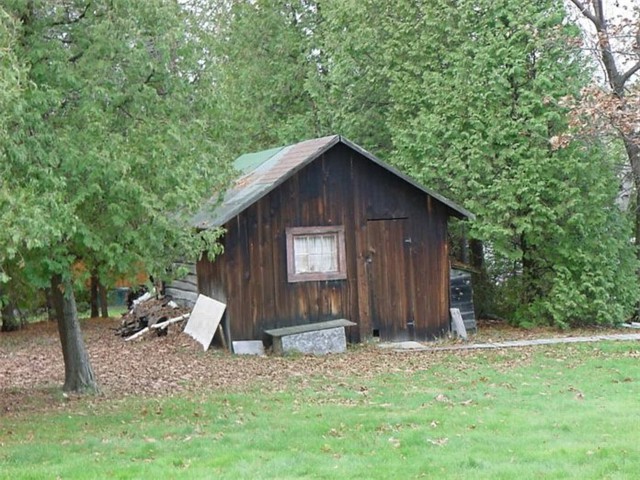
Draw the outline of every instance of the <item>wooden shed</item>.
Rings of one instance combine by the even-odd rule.
[[[211,262],[206,256],[197,263],[198,291],[227,304],[226,317],[223,322],[228,340],[268,340],[265,330],[347,318],[356,323],[347,333],[349,341],[356,342],[376,337],[383,341],[426,340],[436,338],[449,330],[449,266],[447,235],[448,217],[471,218],[472,214],[444,197],[422,186],[358,146],[339,136],[329,136],[239,157],[234,164],[240,175],[222,199],[214,199],[193,219],[198,229],[222,226],[227,230],[223,239],[224,253]]]

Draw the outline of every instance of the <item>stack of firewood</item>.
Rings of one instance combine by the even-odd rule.
[[[186,320],[189,316],[190,309],[177,306],[169,297],[155,298],[149,294],[145,294],[134,302],[133,306],[129,312],[123,314],[120,328],[116,328],[116,335],[123,337],[127,340],[131,340],[139,337],[152,330],[155,330],[158,336],[166,335],[168,326]]]

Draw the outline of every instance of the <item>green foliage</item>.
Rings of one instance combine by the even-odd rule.
[[[471,227],[471,236],[484,240],[488,255],[489,275],[496,287],[497,299],[509,299],[501,313],[520,323],[551,323],[561,326],[582,323],[616,323],[629,315],[638,293],[629,221],[614,207],[616,181],[613,166],[602,149],[588,148],[576,143],[562,150],[551,149],[550,137],[566,128],[567,113],[558,103],[563,96],[576,94],[587,79],[577,52],[569,47],[576,29],[563,25],[564,13],[562,2],[549,1],[526,5],[505,0],[498,2],[456,2],[403,3],[404,9],[389,32],[396,32],[390,43],[401,50],[389,54],[402,60],[392,73],[390,91],[395,104],[389,122],[395,148],[394,161],[425,183],[448,193],[476,214],[479,219]]]
[[[564,4],[558,0],[526,3],[509,0],[414,1],[344,0],[285,2],[266,0],[213,3],[196,0],[176,4],[159,0],[144,2],[62,2],[13,0],[0,11],[0,105],[6,113],[0,120],[2,139],[0,174],[0,264],[17,263],[33,279],[66,269],[78,259],[105,278],[132,273],[142,266],[160,273],[171,260],[208,249],[216,253],[218,232],[209,232],[206,239],[193,237],[185,222],[204,196],[225,184],[227,161],[238,154],[330,133],[344,134],[427,185],[458,201],[478,216],[468,234],[484,242],[488,281],[480,288],[493,297],[484,300],[495,312],[520,323],[551,323],[562,326],[584,323],[611,324],[625,319],[639,295],[630,221],[613,206],[617,182],[607,146],[574,143],[556,151],[549,140],[565,131],[568,116],[559,99],[576,94],[589,78],[573,42],[579,29],[565,21]]]
[[[206,57],[202,19],[173,2],[159,1],[143,2],[67,2],[53,5],[43,1],[13,3],[11,13],[23,23],[12,51],[29,66],[23,94],[23,112],[9,118],[10,139],[4,143],[3,178],[12,180],[3,184],[7,193],[2,199],[12,213],[1,220],[10,227],[2,232],[2,256],[7,261],[19,254],[34,256],[33,268],[48,276],[53,272],[66,272],[79,259],[90,269],[97,269],[103,279],[132,273],[144,267],[150,272],[161,271],[175,258],[200,254],[201,240],[193,235],[187,223],[191,213],[211,191],[223,187],[227,169],[214,138],[216,105],[210,97],[212,61]]]
[[[390,37],[390,20],[402,14],[398,10],[403,2],[382,2],[374,0],[329,0],[323,3],[314,37],[316,49],[317,74],[308,86],[318,110],[318,118],[325,131],[341,134],[373,152],[386,157],[392,149],[391,136],[386,120],[394,103],[389,97],[390,78],[399,60],[392,57],[400,52]]]
[[[227,145],[234,155],[291,143],[316,136],[323,131],[316,124],[316,108],[306,86],[315,73],[312,30],[317,8],[314,1],[284,2],[273,0],[238,0],[221,9],[215,17],[217,34],[211,47],[216,56],[216,94],[219,98],[222,112],[219,136],[223,144]]]
[[[6,135],[6,127],[7,117],[19,109],[19,101],[24,79],[24,66],[17,57],[14,50],[17,40],[18,22],[2,7],[0,7],[0,113],[0,134]],[[4,153],[0,151],[0,156]]]
[[[616,191],[612,165],[605,162],[601,151],[582,152],[571,160],[572,152],[565,151],[570,156],[562,161],[563,171],[547,170],[556,178],[565,178],[565,184],[558,184],[540,200],[553,208],[548,221],[532,222],[526,236],[529,252],[522,252],[522,257],[512,256],[510,273],[504,262],[494,261],[491,266],[496,297],[499,301],[496,312],[509,317],[516,323],[527,324],[544,322],[566,327],[581,324],[616,324],[628,318],[638,297],[638,289],[635,274],[637,265],[631,240],[632,225],[631,218],[613,205]],[[526,264],[530,267],[529,273],[522,270]]]
[[[215,17],[217,73],[216,84],[225,117],[219,138],[237,154],[328,133],[341,133],[393,163],[423,183],[455,199],[478,216],[468,233],[485,244],[487,271],[479,290],[491,296],[482,300],[494,311],[519,323],[551,323],[562,326],[584,323],[616,323],[628,316],[639,294],[629,221],[613,206],[617,181],[607,147],[582,145],[577,141],[562,150],[553,149],[551,139],[567,129],[567,112],[560,104],[561,98],[577,94],[590,77],[575,47],[579,28],[565,21],[565,6],[560,0],[547,0],[525,4],[511,0],[413,1],[346,0],[308,1],[282,4],[271,0],[247,1],[239,0],[217,9]]]

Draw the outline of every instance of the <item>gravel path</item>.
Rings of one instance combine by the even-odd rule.
[[[416,342],[380,343],[380,348],[396,351],[444,351],[467,350],[494,349],[535,346],[540,345],[548,345],[570,343],[584,343],[606,341],[640,341],[640,333],[634,334],[615,334],[603,335],[577,336],[507,341],[484,343],[478,343],[462,344],[446,346],[430,346],[427,344]]]

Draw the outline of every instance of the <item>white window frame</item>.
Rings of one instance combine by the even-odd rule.
[[[312,227],[291,227],[286,229],[287,270],[288,280],[289,283],[312,281],[342,280],[347,278],[346,265],[345,245],[344,226],[316,226]],[[295,237],[301,237],[326,236],[331,235],[335,237],[336,253],[336,269],[329,271],[299,271],[296,267]]]

